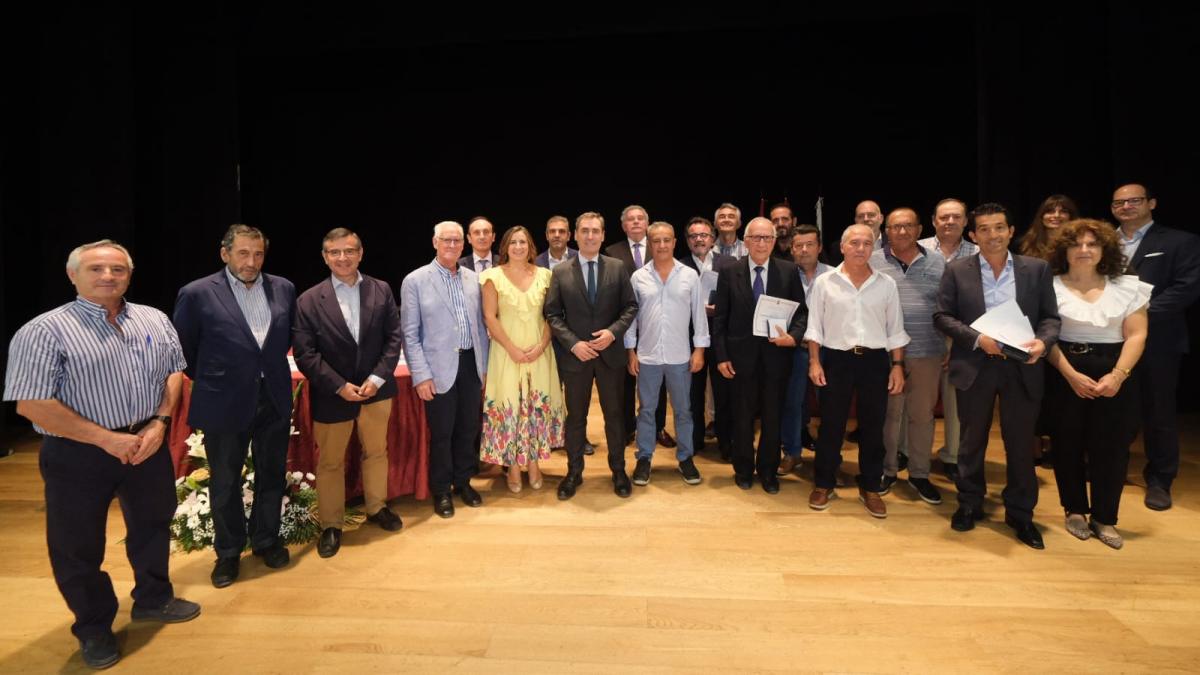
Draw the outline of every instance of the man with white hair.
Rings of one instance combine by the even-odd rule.
[[[455,511],[451,492],[457,493],[468,507],[479,507],[482,503],[481,495],[469,484],[478,467],[478,453],[475,443],[481,429],[482,392],[486,376],[489,341],[483,319],[480,288],[477,274],[469,268],[459,266],[458,259],[464,244],[463,228],[458,222],[444,221],[435,225],[432,245],[436,252],[434,260],[408,274],[402,283],[401,322],[404,335],[404,350],[416,393],[424,403],[430,434],[430,485],[435,513],[442,518],[451,518]]]
[[[728,258],[739,259],[746,257],[749,251],[745,243],[738,236],[738,232],[741,227],[741,213],[738,207],[730,203],[723,203],[717,209],[714,215],[714,221],[718,234],[714,248],[717,253]]]
[[[175,329],[161,310],[124,301],[133,271],[133,261],[125,248],[107,238],[72,250],[65,271],[78,292],[75,300],[36,317],[19,329],[10,345],[4,400],[17,402],[17,412],[31,421],[43,438],[39,460],[44,481],[47,541],[54,578],[75,619],[71,629],[80,643],[83,661],[92,668],[107,668],[121,659],[112,624],[119,606],[109,574],[103,571],[106,523],[113,496],[119,499],[126,524],[126,552],[134,573],[132,619],[171,623],[191,620],[200,614],[200,605],[176,597],[169,577],[170,523],[175,511],[174,471],[170,454],[164,447],[172,410],[180,397],[185,361]]]

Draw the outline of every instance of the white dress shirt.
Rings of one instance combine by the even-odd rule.
[[[892,350],[905,346],[911,340],[903,328],[903,317],[897,286],[891,278],[874,270],[861,287],[856,288],[844,271],[843,265],[839,265],[830,272],[819,276],[813,283],[811,295],[807,300],[809,314],[805,339],[831,349],[846,350],[856,347]]]
[[[689,363],[693,348],[710,347],[710,340],[704,294],[698,273],[678,260],[674,260],[674,265],[665,283],[652,262],[633,272],[631,283],[638,302],[638,312],[624,337],[624,346],[628,349],[636,348],[639,361],[648,365],[675,365]],[[689,321],[693,332],[689,340]]]

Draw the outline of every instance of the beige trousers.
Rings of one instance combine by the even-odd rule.
[[[313,422],[314,435],[319,454],[316,476],[316,487],[318,495],[318,512],[322,528],[342,528],[345,514],[345,460],[350,436],[356,425],[362,452],[362,477],[366,514],[373,515],[386,505],[387,489],[388,459],[387,450],[387,432],[392,406],[391,398],[362,406],[357,420],[329,424]]]

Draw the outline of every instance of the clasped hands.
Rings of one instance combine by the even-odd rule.
[[[163,444],[166,424],[158,420],[152,420],[136,434],[113,432],[110,440],[101,447],[109,454],[120,460],[122,464],[139,465],[160,449]]]
[[[607,329],[602,329],[592,333],[594,339],[587,341],[579,341],[569,350],[581,361],[588,361],[598,357],[600,353],[614,342],[615,337],[611,331]]]

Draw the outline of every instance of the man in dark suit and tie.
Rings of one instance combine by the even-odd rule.
[[[605,249],[604,253],[625,263],[627,275],[631,276],[633,272],[642,267],[649,258],[646,238],[649,221],[647,210],[638,205],[629,205],[623,209],[621,217],[622,229],[626,236],[626,241],[619,241],[612,244]],[[624,388],[625,396],[623,412],[627,436],[626,443],[631,442],[636,428],[635,405],[636,377],[626,373]],[[666,391],[664,386],[660,391],[655,420],[657,443],[671,449],[676,446],[676,442],[665,429]]]
[[[713,345],[720,374],[731,382],[731,406],[733,410],[733,465],[736,484],[743,489],[750,489],[756,471],[765,491],[773,495],[779,491],[777,472],[780,461],[780,415],[794,358],[791,350],[799,345],[805,334],[807,315],[800,278],[794,263],[771,257],[775,242],[775,228],[769,219],[757,217],[747,225],[744,238],[748,251],[746,258],[727,264],[719,270],[713,321]],[[776,335],[765,337],[753,335],[753,319],[758,300],[763,294],[800,303],[789,322],[785,333],[778,325]],[[755,414],[761,415],[761,430],[756,461],[753,440]]]
[[[705,350],[706,368],[692,375],[690,402],[693,419],[693,448],[697,452],[704,448],[705,412],[705,395],[708,382],[711,376],[715,414],[713,427],[718,440],[720,455],[724,461],[731,461],[733,437],[729,400],[729,382],[718,373],[714,349],[710,347]],[[687,244],[690,252],[679,258],[681,262],[695,270],[701,277],[702,285],[729,260],[713,250],[716,239],[716,228],[708,219],[694,216],[689,223],[687,230]],[[715,286],[706,297],[706,310],[711,337],[713,318],[715,311]]]
[[[561,500],[571,499],[582,482],[584,440],[593,381],[598,389],[608,449],[608,462],[616,495],[627,498],[631,492],[631,482],[625,470],[624,386],[627,358],[623,345],[623,336],[638,311],[630,280],[630,273],[620,260],[599,254],[604,235],[604,218],[597,212],[586,212],[576,219],[576,238],[580,255],[554,268],[543,312],[557,340],[567,352],[561,363],[566,397],[566,447],[568,455],[568,472],[558,486],[557,496]]]
[[[320,453],[316,478],[319,518],[323,529],[316,549],[322,558],[333,557],[340,548],[345,502],[345,460],[347,443],[356,426],[362,450],[362,478],[367,520],[388,531],[400,530],[403,522],[386,506],[388,470],[387,435],[393,400],[397,392],[394,374],[402,343],[401,323],[390,285],[385,282],[363,274],[358,269],[364,253],[361,239],[353,232],[341,227],[331,230],[322,241],[322,257],[333,274],[299,296],[293,331],[294,358],[300,371],[309,379],[314,435]]]
[[[219,272],[192,282],[179,291],[173,318],[188,366],[185,372],[193,381],[188,419],[189,426],[203,431],[210,472],[210,496],[214,525],[214,547],[217,559],[211,578],[214,587],[223,588],[235,582],[248,536],[252,550],[270,569],[286,566],[290,556],[279,535],[292,405],[291,372],[287,357],[295,308],[295,288],[289,280],[261,272],[269,241],[259,229],[237,223],[227,230],[219,252],[225,267]],[[248,522],[243,511],[241,471],[251,444],[255,477],[253,506]]]
[[[486,217],[476,216],[468,223],[467,238],[473,252],[458,259],[458,266],[470,269],[478,274],[492,267],[498,266],[499,258],[491,250],[495,237],[494,227]]]
[[[996,203],[983,203],[971,212],[972,237],[981,250],[978,254],[949,263],[942,278],[934,319],[935,327],[952,339],[948,379],[955,389],[962,430],[957,483],[959,507],[950,521],[955,531],[969,531],[983,517],[982,504],[986,493],[985,456],[996,397],[1001,397],[1001,431],[1006,454],[1007,484],[1002,494],[1006,510],[1005,520],[1021,542],[1035,549],[1044,549],[1043,539],[1031,520],[1039,493],[1032,456],[1032,437],[1044,387],[1042,358],[1057,340],[1061,323],[1049,265],[1040,259],[1012,254],[1008,249],[1013,233],[1006,208]],[[1024,362],[1007,354],[996,340],[969,326],[984,314],[1013,299],[1030,322],[1036,339],[1016,346],[1029,354]]]
[[[1189,351],[1186,311],[1200,296],[1200,238],[1190,233],[1156,224],[1152,213],[1157,203],[1146,187],[1140,184],[1126,184],[1114,191],[1111,209],[1119,224],[1120,243],[1130,263],[1131,272],[1154,287],[1149,309],[1149,329],[1145,351],[1141,363],[1141,395],[1143,430],[1146,464],[1143,473],[1146,483],[1145,505],[1152,510],[1166,510],[1172,506],[1170,490],[1179,468],[1179,442],[1176,395],[1182,355]]]

